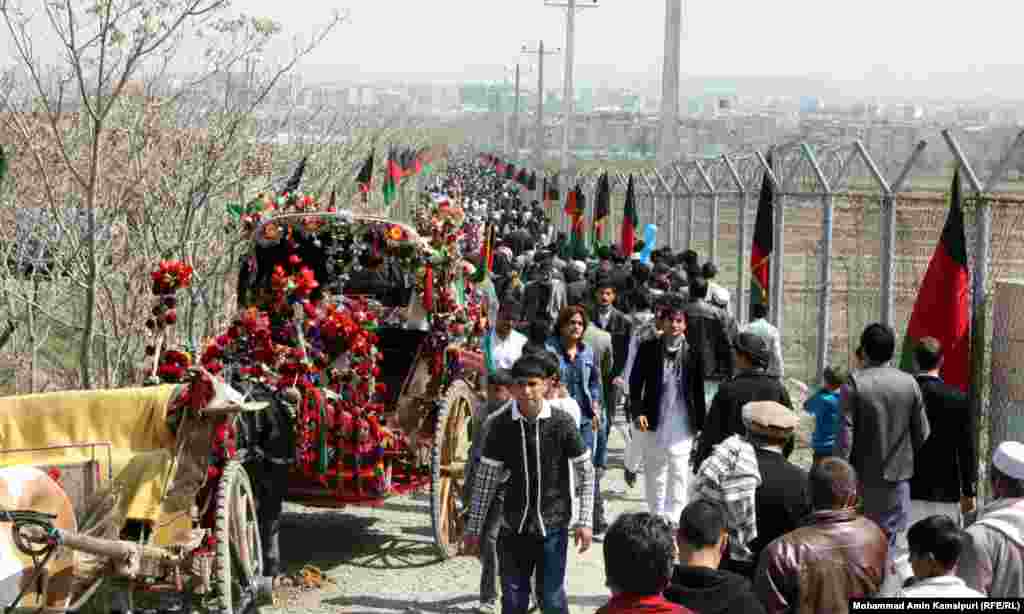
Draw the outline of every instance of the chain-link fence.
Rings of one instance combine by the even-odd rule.
[[[667,166],[635,173],[634,184],[640,229],[650,222],[658,226],[657,244],[677,250],[691,249],[720,266],[717,282],[731,290],[733,310],[741,322],[747,319],[750,284],[750,253],[760,190],[766,174],[774,186],[774,246],[771,287],[772,318],[781,328],[787,375],[809,383],[818,382],[824,365],[850,366],[862,329],[871,322],[884,321],[892,325],[902,341],[925,272],[938,243],[949,208],[949,191],[955,167],[961,169],[967,244],[972,287],[981,284],[971,303],[982,307],[974,322],[987,328],[981,340],[991,338],[991,296],[995,280],[1024,276],[1024,183],[1020,179],[1024,134],[936,130],[929,140],[905,139],[902,147],[889,139],[879,155],[858,141],[844,143],[795,141],[773,147],[770,164],[766,152],[741,152],[714,157],[685,159]],[[605,227],[605,242],[618,243],[628,178],[609,164],[606,168],[592,167],[575,178],[587,197],[586,229],[592,232],[594,199],[598,176],[608,171],[613,189],[611,215]],[[982,414],[982,456],[988,459],[988,417],[984,401],[990,379],[987,367],[972,397]],[[562,230],[569,229],[558,203],[550,209]],[[990,215],[991,227],[981,223]]]

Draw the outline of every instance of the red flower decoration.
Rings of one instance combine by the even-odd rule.
[[[187,287],[190,285],[193,268],[189,265],[183,262],[175,260],[165,260],[160,262],[158,269],[150,274],[154,285],[152,290],[155,295],[163,295],[172,294],[176,291]]]

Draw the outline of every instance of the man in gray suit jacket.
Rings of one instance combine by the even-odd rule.
[[[930,429],[920,388],[913,376],[888,365],[894,356],[895,336],[891,328],[881,323],[874,323],[866,327],[861,336],[861,347],[865,361],[864,368],[853,373],[839,401],[842,420],[840,437],[836,449],[837,455],[847,459],[856,470],[861,482],[865,516],[875,521],[886,533],[890,541],[889,558],[891,564],[906,554],[906,532],[910,511],[910,494],[909,481],[914,471],[914,455],[922,446],[929,435]]]
[[[601,481],[606,469],[608,437],[610,433],[610,422],[614,412],[606,403],[612,398],[609,393],[614,359],[613,341],[611,335],[598,327],[591,320],[584,332],[582,342],[593,350],[601,375],[603,408],[599,429],[596,434],[593,461],[595,469],[595,483],[596,489],[594,507],[594,520],[593,529],[594,535],[601,536],[608,525],[605,514],[603,497],[601,493]]]

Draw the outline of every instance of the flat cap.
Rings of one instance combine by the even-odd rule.
[[[769,436],[786,437],[794,430],[799,423],[799,416],[780,403],[772,401],[756,401],[747,403],[742,409],[743,419],[751,432]]]

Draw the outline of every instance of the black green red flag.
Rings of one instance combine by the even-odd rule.
[[[601,175],[598,181],[595,197],[594,226],[593,232],[595,245],[599,244],[603,239],[603,230],[607,224],[610,213],[610,200],[611,194],[609,178],[607,171]]]
[[[631,173],[628,179],[624,207],[623,220],[621,230],[620,246],[623,255],[627,257],[634,253],[636,242],[636,235],[639,223],[636,206],[634,179]]]
[[[484,239],[481,250],[480,260],[482,266],[485,266],[488,273],[493,272],[493,255],[494,245],[496,238],[496,226],[493,224],[488,224],[485,230]]]
[[[516,178],[517,183],[518,183],[522,186],[526,187],[528,183],[529,179],[527,172],[525,168],[521,168]]]
[[[773,185],[766,170],[763,178],[756,216],[750,263],[751,271],[751,286],[750,305],[768,305],[770,276],[770,260],[773,250],[774,230],[773,212],[774,190]],[[767,158],[768,165],[772,164],[772,157],[770,153]]]
[[[388,156],[385,179],[382,191],[384,197],[385,205],[390,205],[396,197],[398,184],[402,177],[402,170],[396,157],[394,149],[390,149]]]
[[[939,242],[931,259],[918,293],[904,339],[900,367],[909,372],[914,372],[913,350],[923,337],[933,337],[939,341],[943,349],[943,362],[940,375],[947,384],[957,387],[966,394],[970,384],[970,315],[969,278],[959,168],[954,173],[951,190],[950,207]]]
[[[428,148],[422,148],[415,154],[414,163],[413,174],[418,175],[423,172],[424,168],[424,164],[429,152]]]
[[[574,253],[580,253],[585,245],[584,240],[585,230],[584,226],[586,198],[584,193],[578,184],[573,190],[571,194],[574,202],[574,214],[572,217],[572,235],[571,240],[574,247]]]
[[[374,156],[375,152],[371,151],[367,158],[364,162],[356,179],[358,187],[363,196],[365,202],[371,189],[374,163]]]
[[[547,187],[545,193],[545,198],[552,202],[556,202],[560,200],[559,179],[559,173],[556,173],[551,180],[547,181]]]
[[[510,163],[506,166],[505,179],[511,180],[515,178],[516,167],[514,163]]]
[[[578,195],[576,190],[574,189],[568,192],[563,211],[570,219],[574,223],[577,216],[577,199]]]
[[[401,163],[401,169],[404,177],[409,177],[415,175],[415,165],[416,153],[410,147],[404,150]]]

